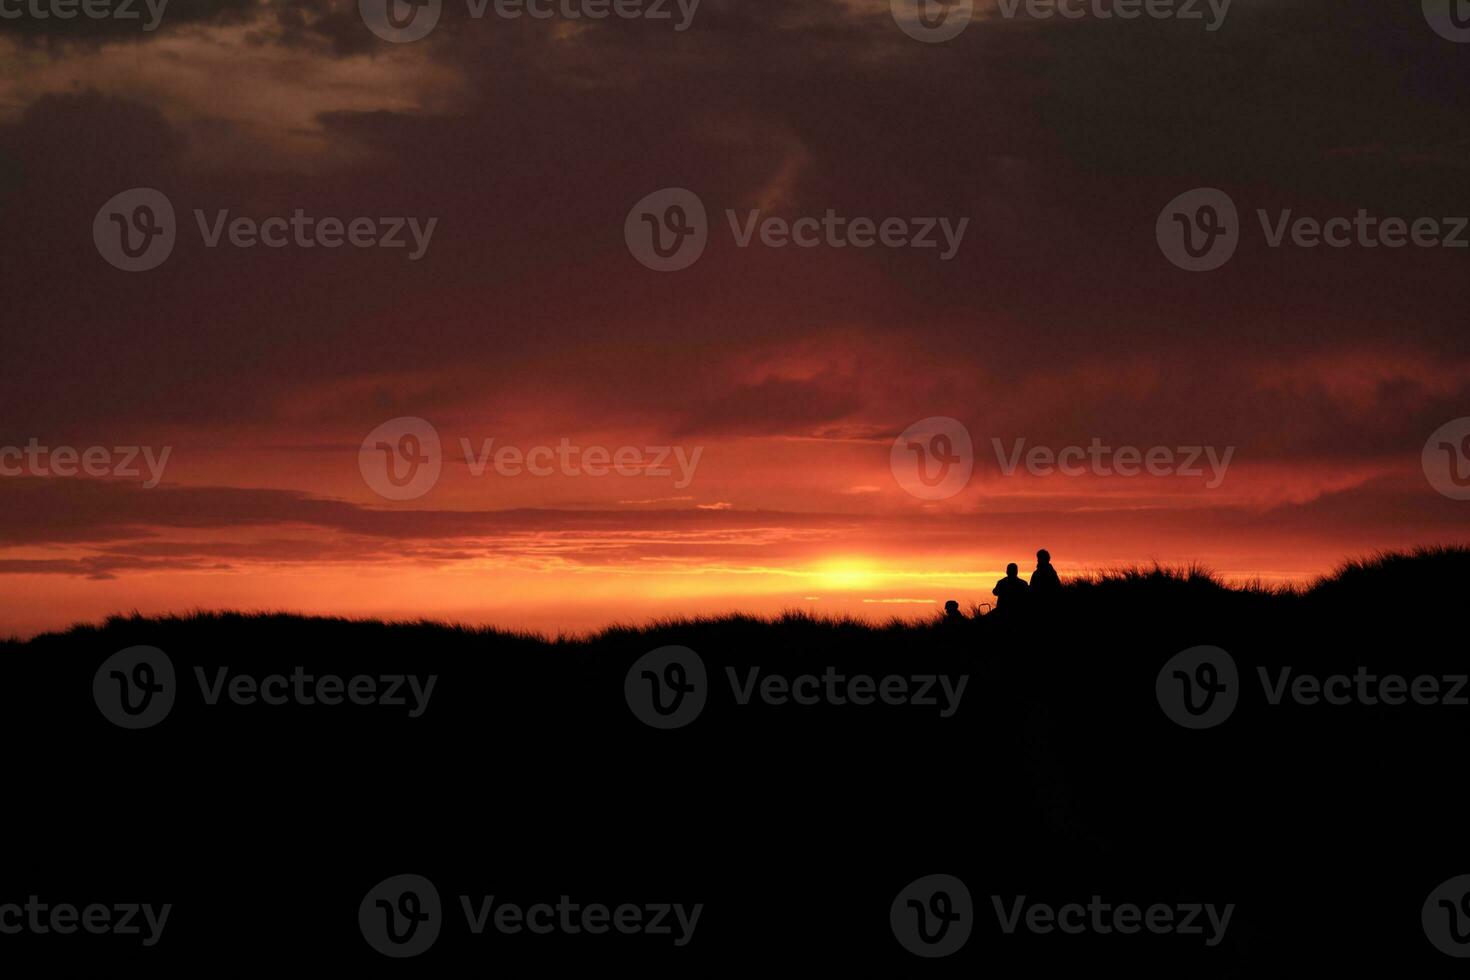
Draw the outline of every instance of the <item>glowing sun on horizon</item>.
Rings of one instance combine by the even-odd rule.
[[[824,563],[815,567],[812,572],[813,581],[822,588],[830,590],[854,590],[874,587],[880,580],[880,575],[873,563],[857,559],[839,559]]]

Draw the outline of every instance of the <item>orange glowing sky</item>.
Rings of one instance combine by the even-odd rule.
[[[232,608],[455,619],[556,632],[669,614],[798,608],[883,618],[985,600],[1006,565],[1049,547],[1063,576],[1134,564],[1199,562],[1232,579],[1301,583],[1371,549],[1465,541],[1466,503],[1434,492],[1420,462],[1429,433],[1470,411],[1464,252],[1275,250],[1247,241],[1227,268],[1199,276],[1170,267],[1152,239],[1159,207],[1191,186],[1224,186],[1242,205],[1319,214],[1469,214],[1470,114],[1460,59],[1367,5],[1325,42],[1296,4],[1259,2],[1207,40],[1166,25],[1011,23],[985,17],[947,45],[919,45],[894,28],[885,3],[705,4],[686,33],[643,23],[472,22],[455,13],[425,42],[389,46],[368,33],[347,0],[219,0],[194,4],[150,36],[98,28],[0,25],[0,270],[6,290],[0,348],[0,446],[169,446],[165,478],[0,475],[0,633],[26,634],[116,612]],[[722,230],[725,208],[781,215],[947,215],[971,219],[963,250],[949,263],[915,250],[737,248]],[[433,246],[416,262],[389,250],[205,249],[193,229],[192,208],[246,214],[437,217]],[[1085,447],[1094,437],[1112,446],[1234,448],[1226,477],[1005,474],[990,443]],[[473,475],[460,448],[494,438],[497,446],[676,447],[699,458],[687,484],[674,475]],[[101,203],[130,186],[161,189],[181,213],[180,243],[161,269],[129,275],[101,260],[88,233]],[[663,186],[694,188],[712,212],[711,245],[693,268],[666,275],[639,266],[622,239],[632,203]],[[975,474],[961,493],[934,502],[906,493],[890,468],[890,446],[909,424],[937,415],[959,419],[975,442]],[[359,471],[359,446],[372,429],[402,415],[430,420],[444,444],[442,476],[424,496],[398,503],[376,494]],[[1323,44],[1355,67],[1324,92],[1314,68]]]

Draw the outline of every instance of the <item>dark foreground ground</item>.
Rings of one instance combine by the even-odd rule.
[[[1349,569],[1304,595],[1228,590],[1203,577],[1126,576],[1069,587],[1054,607],[954,624],[885,628],[791,618],[669,623],[566,643],[436,626],[217,614],[164,620],[117,618],[102,626],[2,645],[7,847],[0,877],[0,927],[16,926],[31,895],[49,906],[172,905],[152,946],[141,911],[138,934],[0,932],[0,962],[43,957],[62,975],[78,969],[206,970],[230,977],[274,968],[339,969],[350,975],[633,968],[655,975],[772,969],[1019,976],[1023,972],[1128,967],[1134,976],[1261,976],[1279,971],[1392,968],[1409,976],[1451,975],[1465,964],[1434,947],[1470,954],[1470,903],[1440,884],[1470,871],[1464,814],[1469,695],[1454,679],[1466,673],[1465,596],[1470,553],[1444,550]],[[397,690],[407,704],[207,703],[222,670],[256,679],[298,671],[385,692],[399,675],[436,676],[420,715],[407,680]],[[760,677],[839,674],[843,699],[871,694],[875,703],[739,703],[752,667]],[[120,651],[145,644],[165,653],[175,675],[138,716],[121,713],[124,685],[148,680]],[[687,652],[677,729],[647,700],[667,666],[639,659],[668,644],[697,653],[705,681]],[[931,678],[967,679],[957,707],[946,716],[942,681],[925,692],[937,704],[883,703]],[[1303,696],[1272,705],[1258,670],[1308,677]],[[1349,675],[1332,690],[1350,704],[1310,703],[1310,678]],[[659,905],[702,906],[691,933]],[[1170,663],[1181,652],[1206,644],[1229,653],[1236,677],[1217,653]],[[1074,932],[1047,929],[1046,908],[1084,907],[1065,915]],[[514,909],[551,905],[532,915],[548,933],[517,927]],[[493,896],[483,931],[466,920]],[[1182,706],[1184,678],[1194,684],[1192,716]]]

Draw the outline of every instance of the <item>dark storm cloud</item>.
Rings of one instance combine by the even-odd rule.
[[[545,22],[470,20],[451,2],[442,29],[420,45],[388,46],[368,35],[348,2],[253,7],[252,42],[377,67],[409,54],[464,81],[458,94],[420,110],[338,108],[316,117],[326,143],[362,150],[347,165],[219,172],[187,162],[209,129],[179,119],[166,91],[44,96],[0,140],[12,187],[2,198],[12,233],[0,247],[16,328],[0,340],[7,364],[27,367],[0,389],[0,411],[20,435],[116,422],[354,424],[393,412],[452,410],[485,392],[537,387],[546,398],[683,433],[782,434],[900,428],[914,417],[972,406],[975,430],[1196,442],[1215,435],[1274,457],[1409,452],[1466,400],[1463,254],[1269,250],[1255,234],[1225,270],[1195,277],[1169,267],[1152,241],[1155,215],[1175,193],[1207,183],[1229,190],[1250,222],[1256,206],[1309,213],[1470,214],[1466,56],[1428,30],[1415,4],[1238,0],[1218,33],[1162,21],[1021,23],[982,18],[950,44],[919,45],[895,29],[884,3],[703,4],[689,32],[611,20],[562,38]],[[411,267],[388,255],[210,254],[186,237],[163,269],[131,277],[102,265],[86,232],[96,207],[121,187],[158,186],[187,207],[440,215],[436,249]],[[964,247],[952,263],[914,252],[735,249],[722,212],[764,206],[773,214],[954,215],[973,219]],[[694,188],[711,211],[711,246],[696,267],[672,276],[649,274],[627,256],[620,235],[627,208],[651,189]],[[735,353],[829,338],[801,380],[735,374],[724,366]],[[1331,355],[1387,351],[1433,370],[1389,371],[1344,395]],[[1327,364],[1286,385],[1269,368],[1297,362]],[[848,349],[882,352],[855,370],[836,366]],[[239,5],[220,4],[198,17],[243,17]]]

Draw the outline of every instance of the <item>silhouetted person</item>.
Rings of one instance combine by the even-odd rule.
[[[944,623],[949,624],[955,624],[963,621],[965,618],[961,613],[959,609],[959,603],[955,600],[948,600],[945,605]]]
[[[1055,568],[1050,564],[1050,553],[1046,549],[1042,549],[1037,552],[1037,566],[1030,578],[1030,596],[1040,601],[1047,601],[1054,598],[1061,593],[1061,585],[1060,580]]]
[[[1028,589],[1027,582],[1018,578],[1018,567],[1014,562],[1006,566],[1006,577],[998,581],[992,592],[996,599],[996,611],[1009,615],[1019,610],[1026,597]]]

